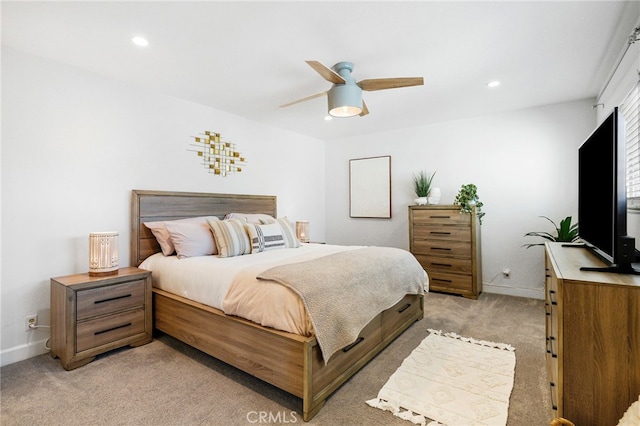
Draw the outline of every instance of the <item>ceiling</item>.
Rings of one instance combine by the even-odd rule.
[[[334,1],[180,2],[2,2],[2,45],[58,61],[258,121],[324,140],[387,131],[450,120],[598,96],[640,15],[640,2],[584,1],[552,2],[458,2]],[[364,117],[324,119],[328,111],[325,97],[284,108],[279,105],[326,90],[331,86],[303,61],[316,59],[329,67],[340,61],[354,62],[354,79],[423,76],[424,86],[363,93],[371,114]],[[130,43],[133,35],[142,35],[150,41],[145,49]],[[490,90],[485,84],[498,79],[502,85]]]

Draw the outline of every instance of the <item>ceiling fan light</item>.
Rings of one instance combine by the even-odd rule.
[[[358,115],[362,112],[362,90],[356,85],[350,85],[336,85],[328,91],[328,106],[330,115],[336,117],[350,117]]]

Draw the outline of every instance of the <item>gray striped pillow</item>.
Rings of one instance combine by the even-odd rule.
[[[251,245],[246,231],[244,225],[247,222],[237,219],[216,221],[209,220],[208,223],[212,230],[214,235],[219,257],[232,257],[251,253]]]
[[[251,253],[256,253],[276,249],[281,249],[286,247],[281,226],[277,223],[271,224],[246,224],[245,227],[247,231],[251,245]]]

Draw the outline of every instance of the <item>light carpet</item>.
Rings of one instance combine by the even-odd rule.
[[[391,411],[394,415],[417,424],[425,425],[429,419],[434,420],[429,425],[443,424],[452,426],[461,425],[506,425],[508,413],[509,401],[514,382],[515,358],[515,349],[507,344],[483,341],[429,329],[430,333],[404,361],[379,392],[377,398],[367,401],[367,405],[384,410]]]

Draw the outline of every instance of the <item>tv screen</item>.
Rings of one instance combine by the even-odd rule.
[[[620,248],[627,234],[626,226],[627,208],[626,200],[625,149],[624,122],[617,108],[607,117],[579,148],[578,210],[579,233],[582,240],[599,255],[611,264],[617,264],[628,260],[628,253]]]

